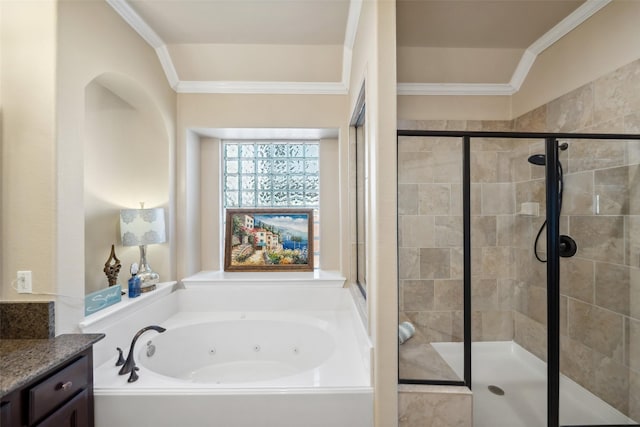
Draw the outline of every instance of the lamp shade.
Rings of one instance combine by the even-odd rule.
[[[163,208],[154,208],[152,209],[122,209],[120,212],[120,227],[122,243],[125,246],[138,246],[162,243],[166,241],[164,210]]]

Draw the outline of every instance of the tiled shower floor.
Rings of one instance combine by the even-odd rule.
[[[482,342],[474,343],[472,348],[473,356],[472,370],[473,380],[473,411],[474,427],[542,427],[546,425],[546,364],[514,342]],[[612,407],[568,378],[561,376],[560,421],[562,425],[585,425],[636,424],[634,422]],[[460,377],[462,377],[463,356],[461,343],[432,343],[435,349]],[[506,393],[502,396],[494,394],[487,389],[491,385],[496,385]]]

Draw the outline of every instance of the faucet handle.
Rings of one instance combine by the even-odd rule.
[[[123,357],[123,350],[119,347],[116,348],[118,352],[119,353],[117,362],[116,362],[115,366],[120,366],[124,364],[125,362],[124,358]]]
[[[129,377],[127,381],[130,383],[137,381],[139,377],[136,371],[137,371],[140,369],[136,366],[134,366]]]

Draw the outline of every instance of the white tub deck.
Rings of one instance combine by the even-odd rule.
[[[472,361],[473,413],[474,427],[541,427],[546,425],[547,372],[545,363],[514,342],[473,342],[472,347]],[[560,385],[560,425],[623,425],[636,423],[611,406],[562,374]],[[463,349],[461,343],[431,343],[461,379],[463,370]],[[505,394],[501,396],[491,393],[487,388],[493,384],[504,390]]]
[[[254,281],[237,281],[230,285],[216,279],[211,284],[200,274],[194,281],[185,280],[186,289],[179,289],[145,304],[140,310],[128,309],[124,315],[115,314],[83,324],[83,331],[101,330],[108,335],[96,348],[94,377],[96,427],[128,426],[181,427],[221,426],[228,427],[373,427],[373,389],[370,379],[371,346],[349,290],[335,285],[335,276],[323,286],[316,277],[310,286],[305,286],[305,280],[295,280],[282,285],[267,284]],[[147,369],[137,353],[140,380],[127,384],[127,375],[117,375],[115,346],[119,346],[127,352],[133,334],[142,327],[154,324],[170,329],[207,322],[232,320],[297,321],[320,327],[330,335],[336,346],[320,364],[304,371],[269,380],[244,380],[223,384],[191,381],[159,374]],[[138,340],[136,353],[142,351],[148,341],[161,336],[151,330]]]

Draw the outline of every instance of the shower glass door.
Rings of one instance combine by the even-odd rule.
[[[579,425],[583,426],[638,425],[640,418],[640,141],[616,139],[569,139],[567,150],[559,155],[565,170],[565,194],[560,220],[560,233],[572,235],[579,249],[574,257],[560,259],[560,373],[559,424],[563,426]]]

